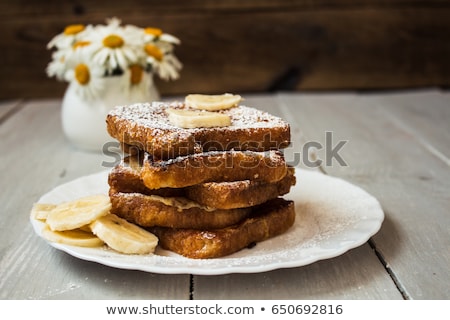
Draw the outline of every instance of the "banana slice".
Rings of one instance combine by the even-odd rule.
[[[82,226],[79,228],[79,229],[86,232],[91,233],[92,233],[92,231],[90,227],[90,224]]]
[[[32,208],[31,213],[30,213],[32,218],[38,220],[45,221],[50,211],[54,209],[57,206],[54,204],[35,203]]]
[[[185,104],[189,107],[196,109],[206,110],[210,111],[214,111],[227,109],[238,106],[238,105],[242,99],[240,95],[235,95],[227,93],[220,95],[212,95],[192,94],[185,96]]]
[[[109,197],[106,195],[93,195],[66,202],[58,205],[52,210],[48,214],[46,222],[52,231],[60,231],[76,229],[82,227],[107,214],[108,214],[111,208],[111,203]]]
[[[42,231],[42,236],[49,241],[68,245],[84,247],[97,247],[101,246],[105,243],[92,233],[84,231],[80,229],[69,230],[65,231],[52,231],[46,224]]]
[[[111,248],[119,252],[129,254],[144,254],[153,253],[158,242],[158,238],[151,233],[113,214],[109,214],[98,219],[91,224],[91,228],[94,234],[104,241]]]
[[[185,128],[199,128],[220,127],[227,126],[231,125],[231,119],[229,115],[224,114],[216,112],[212,112],[200,110],[189,110],[168,108],[167,110],[169,122],[173,125],[178,127]]]

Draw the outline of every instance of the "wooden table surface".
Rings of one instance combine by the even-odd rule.
[[[308,141],[316,141],[325,145],[326,132],[333,132],[333,142],[348,141],[339,153],[348,165],[344,167],[336,161],[324,163],[320,169],[326,174],[343,178],[363,188],[379,200],[385,213],[385,219],[380,231],[366,243],[335,258],[320,261],[309,265],[254,274],[232,274],[213,276],[201,276],[185,274],[169,275],[117,269],[75,258],[50,246],[35,234],[29,221],[29,213],[33,204],[43,194],[63,183],[84,175],[104,170],[101,162],[110,159],[100,153],[89,153],[73,148],[63,136],[60,121],[60,100],[26,100],[4,101],[0,103],[1,170],[0,299],[450,299],[450,93],[432,89],[409,92],[375,93],[324,93],[320,94],[288,93],[245,95],[247,105],[257,107],[283,117],[291,123],[293,150]]]

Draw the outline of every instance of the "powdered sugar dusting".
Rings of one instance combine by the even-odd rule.
[[[142,126],[154,129],[182,131],[193,133],[200,130],[207,130],[207,128],[201,128],[181,129],[171,124],[168,119],[166,112],[167,108],[184,109],[189,108],[180,102],[173,102],[169,103],[161,102],[153,102],[151,103],[141,103],[125,106],[118,106],[109,113],[109,115],[128,120],[138,126]],[[288,123],[282,119],[274,116],[268,113],[254,108],[243,106],[239,106],[218,112],[229,115],[231,119],[231,126],[225,127],[231,129],[247,129],[284,127],[288,127]]]

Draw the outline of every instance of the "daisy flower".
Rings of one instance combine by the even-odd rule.
[[[75,41],[70,48],[63,50],[59,50],[63,52],[66,63],[69,68],[73,67],[73,65],[81,60],[91,60],[94,52],[95,48],[90,41],[80,39]]]
[[[175,80],[179,78],[179,72],[182,68],[182,66],[181,62],[177,59],[175,55],[171,54],[166,54],[163,59],[157,66],[157,70],[158,74],[162,79],[167,80]]]
[[[92,31],[92,25],[85,26],[80,24],[75,25],[70,25],[65,28],[64,32],[54,38],[49,42],[48,47],[51,48],[57,47],[55,48],[59,49],[52,54],[52,60],[49,64],[46,71],[49,77],[55,76],[59,80],[63,80],[65,72],[72,67],[71,63],[75,50],[88,44],[86,41],[79,40],[79,38]]]
[[[130,66],[125,74],[125,78],[129,79],[129,83],[128,92],[130,96],[137,97],[145,97],[147,92],[152,85],[153,79],[149,74],[147,74],[143,66],[139,64],[135,64]]]
[[[159,41],[174,44],[180,44],[180,40],[174,36],[163,32],[161,29],[152,27],[148,27],[143,29],[144,37],[144,41],[147,42],[154,42]]]
[[[146,62],[153,67],[155,72],[164,80],[174,80],[179,78],[179,71],[181,70],[182,66],[181,62],[171,53],[166,53],[159,47],[155,44],[149,43],[145,45],[144,50],[147,55]]]
[[[67,66],[65,57],[65,53],[61,51],[57,51],[52,54],[52,61],[49,63],[47,67],[46,72],[49,77],[55,77],[59,80],[64,80],[64,76],[67,70]]]
[[[84,38],[83,40],[92,42],[91,43],[95,46],[93,58],[94,62],[104,66],[109,73],[118,68],[122,70],[126,70],[129,64],[134,64],[138,58],[138,53],[137,51],[141,42],[139,34],[135,32],[133,28],[124,28],[120,26],[121,20],[114,18],[109,20],[107,26],[97,26],[94,31]]]
[[[91,26],[86,27],[85,25],[81,24],[74,24],[66,27],[62,33],[56,36],[47,44],[47,48],[50,49],[55,47],[59,49],[71,48],[72,44],[76,41],[76,38],[79,34],[87,29],[91,28]]]
[[[87,100],[99,97],[104,87],[104,83],[103,79],[104,75],[104,70],[99,66],[91,62],[77,61],[79,62],[74,63],[74,67],[68,70],[65,75],[65,79],[70,82],[75,86],[75,90],[78,95]]]

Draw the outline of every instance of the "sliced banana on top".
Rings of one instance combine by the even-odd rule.
[[[49,226],[45,224],[45,226],[42,230],[42,236],[49,241],[68,245],[84,247],[97,247],[101,246],[105,243],[91,232],[88,232],[81,229],[68,230],[64,231],[54,231],[50,230]]]
[[[92,195],[63,203],[58,205],[49,212],[46,221],[52,231],[60,231],[76,229],[89,224],[99,218],[108,214],[111,208],[110,198],[106,195]]]
[[[189,107],[196,109],[206,110],[210,111],[214,111],[227,109],[238,106],[238,105],[242,99],[241,95],[236,95],[227,93],[220,95],[212,95],[194,94],[190,94],[185,97],[185,104]]]
[[[217,112],[213,112],[201,110],[190,110],[169,108],[167,110],[169,122],[173,125],[178,127],[185,128],[203,128],[216,127],[231,126],[231,120],[230,116],[222,113]]]
[[[109,214],[94,221],[91,225],[91,231],[107,244],[111,248],[119,252],[129,254],[144,254],[153,253],[158,243],[158,238],[151,233],[113,214]]]
[[[35,203],[32,208],[30,214],[33,219],[45,221],[50,211],[54,209],[56,206],[55,204],[39,203]]]

